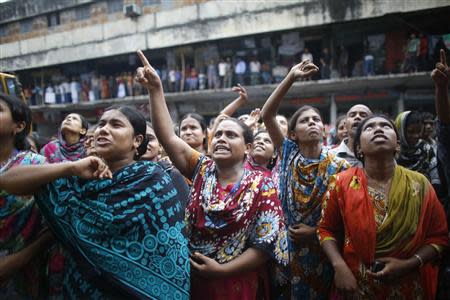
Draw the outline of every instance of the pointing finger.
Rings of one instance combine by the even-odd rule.
[[[149,62],[141,50],[138,50],[137,53],[143,65],[146,66],[150,67],[150,63]]]
[[[444,49],[441,49],[440,52],[440,59],[441,63],[445,66],[447,66],[446,59],[446,57]]]

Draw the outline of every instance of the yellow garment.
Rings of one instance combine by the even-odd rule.
[[[422,174],[408,170],[400,166],[396,166],[389,194],[388,205],[388,216],[381,226],[378,228],[376,242],[376,251],[377,255],[387,254],[397,249],[399,245],[403,245],[404,241],[411,240],[411,238],[416,232],[426,188],[428,188],[427,180]],[[413,245],[409,243],[403,246],[405,251]]]

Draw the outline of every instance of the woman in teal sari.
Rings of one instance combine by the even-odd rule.
[[[63,295],[67,299],[189,299],[189,257],[186,239],[183,234],[183,210],[170,176],[156,163],[136,160],[146,151],[146,124],[142,114],[129,107],[113,107],[106,110],[100,120],[94,135],[96,151],[99,157],[89,157],[77,161],[41,166],[32,166],[13,169],[0,177],[0,187],[12,193],[37,195],[38,204],[55,235],[70,251],[64,279]]]

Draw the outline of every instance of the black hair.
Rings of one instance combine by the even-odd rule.
[[[423,118],[421,113],[417,111],[411,111],[406,117],[405,122],[405,126],[404,130],[406,131],[406,130],[410,125],[414,124],[418,124],[422,125],[423,123]]]
[[[184,115],[180,118],[178,129],[177,127],[178,136],[180,136],[181,125],[182,121],[188,118],[192,118],[196,120],[199,123],[204,134],[204,138],[202,144],[206,154],[208,151],[208,136],[207,125],[205,120],[204,117],[196,113],[188,113]]]
[[[80,132],[80,136],[82,137],[86,135],[87,131],[89,128],[89,123],[86,119],[85,117],[78,113],[70,113],[68,114],[64,117],[65,119],[68,115],[73,114],[75,114],[79,116],[81,121],[81,128],[86,130],[85,131],[84,134],[81,134]]]
[[[275,145],[274,147],[274,154],[275,154],[271,159],[268,164],[267,167],[271,171],[276,164],[278,157],[278,153],[275,148]],[[259,135],[263,133],[265,133],[269,134],[267,130],[265,129],[260,129],[253,135],[254,139]],[[270,135],[269,136],[270,138]]]
[[[222,122],[228,120],[232,121],[239,125],[243,131],[243,135],[245,144],[252,144],[254,141],[254,137],[252,129],[248,126],[242,121],[238,119],[232,117],[228,117],[228,118],[223,119]]]
[[[138,110],[133,107],[129,106],[118,105],[114,105],[108,108],[104,111],[117,110],[123,114],[128,120],[132,126],[134,131],[134,136],[141,135],[143,136],[143,140],[141,144],[137,147],[137,153],[134,157],[135,160],[139,160],[140,157],[146,153],[147,149],[148,140],[146,134],[146,126],[147,126],[145,118]]]
[[[290,119],[289,124],[288,130],[290,131],[294,131],[298,119],[302,113],[308,110],[312,110],[316,112],[322,120],[323,120],[322,116],[319,110],[316,108],[312,106],[308,105],[304,105],[297,110]]]
[[[31,111],[27,105],[17,97],[5,94],[0,92],[0,99],[4,101],[8,107],[11,113],[12,118],[15,123],[24,122],[25,126],[23,130],[14,135],[14,147],[19,150],[29,150],[30,146],[27,140],[27,136],[29,133],[31,128],[32,116]]]
[[[339,142],[338,139],[337,134],[338,136],[338,130],[339,124],[343,121],[345,121],[347,117],[346,115],[340,115],[336,120],[335,127],[335,131],[333,136],[332,137],[332,142],[333,144],[337,144]]]
[[[358,148],[359,146],[360,148],[360,140],[363,128],[368,121],[372,119],[377,117],[382,118],[388,121],[391,125],[396,134],[398,142],[400,137],[397,129],[394,122],[387,116],[383,114],[372,114],[366,118],[361,122],[357,128],[354,140],[353,151],[356,158],[363,163],[364,163],[364,157],[359,153]]]
[[[428,112],[423,112],[422,115],[422,119],[423,121],[431,119],[432,120],[436,119],[435,118],[435,117],[432,113]]]

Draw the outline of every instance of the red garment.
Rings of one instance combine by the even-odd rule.
[[[263,251],[282,264],[287,264],[287,247],[286,232],[281,204],[278,199],[276,190],[270,177],[266,177],[260,172],[246,170],[238,182],[222,187],[216,177],[216,167],[214,161],[204,156],[198,158],[197,153],[196,158],[197,165],[189,202],[186,212],[187,234],[191,253],[199,252],[223,264],[237,258],[249,248],[255,248]],[[233,276],[215,280],[192,277],[191,282],[191,299],[256,299],[257,292],[262,288],[259,282],[258,275],[262,272],[253,271]]]
[[[426,299],[434,299],[437,280],[437,267],[429,263],[419,270],[412,272],[392,282],[385,282],[375,281],[365,273],[377,257],[393,257],[401,259],[410,258],[420,248],[425,245],[432,245],[446,246],[448,242],[448,233],[445,213],[431,185],[424,176],[416,172],[397,166],[395,171],[388,204],[394,206],[394,199],[402,199],[396,202],[401,204],[398,215],[388,214],[388,219],[397,223],[406,223],[403,212],[414,206],[417,218],[417,224],[414,235],[410,237],[401,236],[401,242],[394,244],[392,250],[381,249],[380,242],[380,232],[375,221],[373,200],[368,193],[367,179],[363,168],[352,168],[337,175],[335,187],[327,195],[328,200],[324,203],[322,220],[319,225],[318,232],[321,243],[329,239],[333,239],[343,246],[342,254],[345,261],[357,279],[358,287],[371,299],[386,299],[393,294],[401,295],[406,299],[413,299],[416,294],[422,295]],[[418,203],[412,201],[413,196],[420,199]]]

